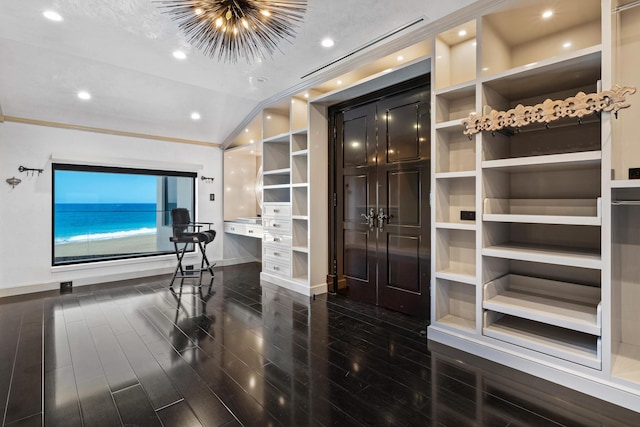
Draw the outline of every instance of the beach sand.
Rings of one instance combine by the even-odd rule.
[[[96,240],[81,242],[68,242],[55,245],[55,257],[74,257],[72,256],[129,254],[147,252],[157,252],[156,234],[147,234],[145,235],[140,235],[101,240]],[[174,250],[168,245],[170,244],[167,240],[165,250]]]

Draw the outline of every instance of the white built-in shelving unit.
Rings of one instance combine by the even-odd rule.
[[[309,101],[310,91],[280,100],[262,111],[262,136],[263,158],[262,165],[264,178],[263,193],[263,246],[261,279],[306,295],[326,292],[326,245],[318,244],[311,248],[311,241],[314,236],[319,237],[326,228],[326,206],[321,210],[315,210],[313,206],[319,202],[310,199],[310,187],[326,189],[326,172],[319,172],[324,164],[326,168],[327,155],[324,149],[326,140],[321,144],[310,140],[310,122],[315,123],[314,129],[319,127],[317,110]],[[314,138],[326,138],[326,130],[314,130]],[[314,228],[310,224],[315,221],[322,224]],[[326,129],[326,117],[321,117],[324,121]]]
[[[633,107],[619,111],[619,121],[607,112],[576,118],[567,118],[544,124],[466,135],[460,121],[472,113],[481,114],[567,98],[579,92],[592,93],[620,86],[640,85],[640,9],[629,1],[565,0],[554,2],[530,2],[514,0],[496,6],[484,15],[435,36],[435,63],[433,68],[432,131],[433,240],[432,309],[428,338],[483,356],[636,410],[640,407],[640,336],[637,332],[640,301],[640,220],[640,184],[628,179],[628,167],[640,167],[640,149],[633,138],[640,114],[634,98],[629,99]],[[545,19],[541,15],[546,9],[555,9],[551,18]]]

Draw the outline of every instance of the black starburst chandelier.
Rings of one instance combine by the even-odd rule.
[[[241,56],[249,63],[272,56],[281,40],[293,38],[297,27],[302,23],[308,0],[282,0],[278,1],[258,0],[158,0],[159,6],[165,13],[170,14],[184,32],[189,43],[210,57],[226,62],[235,63]]]

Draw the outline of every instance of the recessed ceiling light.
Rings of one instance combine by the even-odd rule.
[[[305,98],[309,98],[309,93],[305,93],[304,96]]]
[[[565,48],[569,48],[573,45],[572,44],[571,42],[566,42],[562,45],[564,49]]]
[[[477,41],[474,41],[472,44],[472,46],[475,46],[473,47],[477,46]]]
[[[547,10],[542,13],[542,18],[546,19],[550,18],[553,14],[553,11],[551,10]]]
[[[460,30],[458,33],[459,36],[462,37],[463,37],[467,35],[467,31],[463,29],[464,30]]]
[[[401,61],[405,58],[401,55],[397,56],[397,61]]]
[[[266,119],[270,120],[272,118],[270,117],[272,116],[268,115],[267,114]]]
[[[81,91],[77,93],[78,98],[83,100],[87,100],[91,99],[91,94],[86,91]]]
[[[253,139],[250,139],[249,143],[252,144],[255,142]]]
[[[321,45],[324,47],[328,48],[334,46],[334,44],[335,44],[333,40],[329,38],[326,38],[322,40]]]
[[[192,113],[191,114],[191,119],[194,120],[200,120],[201,116],[198,112],[194,112]]]
[[[182,60],[186,59],[187,56],[186,55],[184,52],[177,50],[173,52],[173,54],[174,58]]]
[[[488,71],[489,69],[489,67],[484,67],[483,66],[482,71]]]
[[[249,129],[247,128],[245,128],[245,132],[248,133],[249,131]]]
[[[43,12],[43,16],[48,19],[54,21],[58,22],[63,20],[62,16],[58,13],[54,11],[50,10],[46,10],[48,11]]]

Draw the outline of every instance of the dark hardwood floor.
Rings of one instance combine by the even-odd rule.
[[[323,295],[311,300],[259,282],[259,264],[217,268],[210,293],[205,286],[201,295],[185,285],[183,295],[174,295],[167,289],[168,277],[75,288],[69,295],[56,292],[0,299],[0,401],[3,407],[2,426],[296,426],[356,426],[361,425],[438,426],[597,426],[640,425],[640,415],[446,347],[426,344],[424,325],[404,316],[338,296]]]

